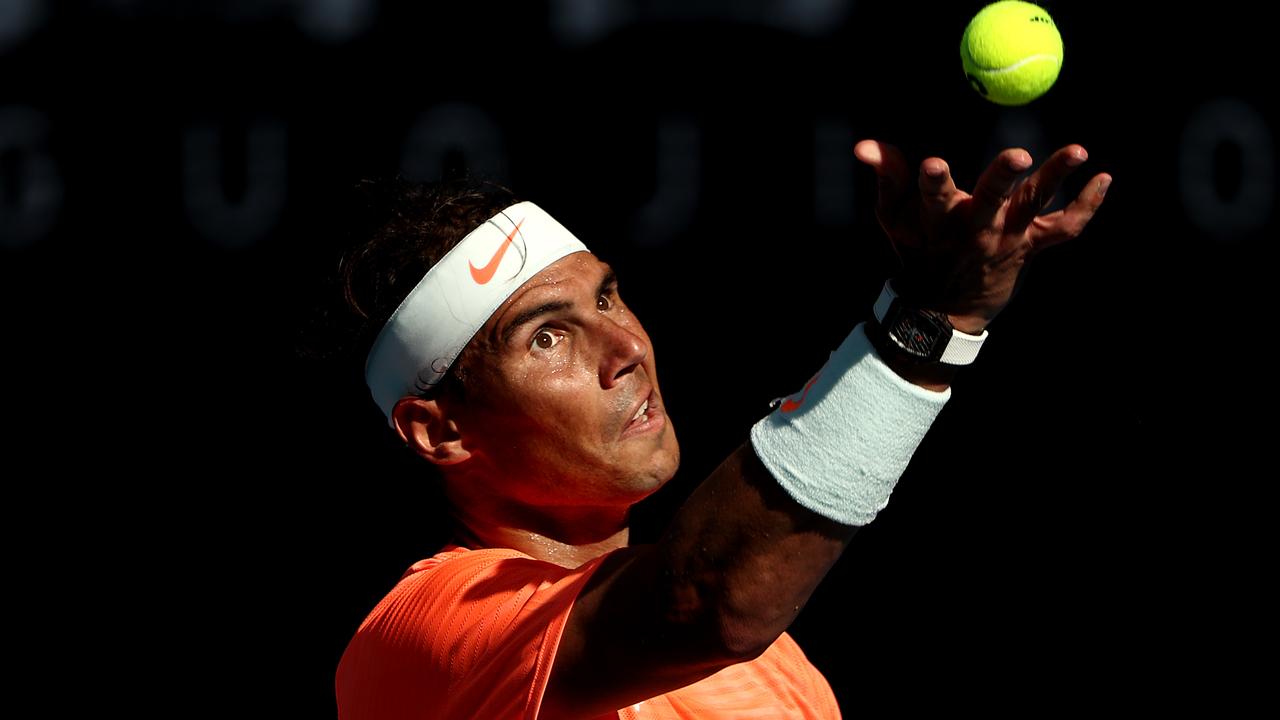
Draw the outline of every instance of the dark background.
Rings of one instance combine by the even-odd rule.
[[[797,390],[871,305],[893,261],[873,216],[874,178],[851,155],[857,138],[896,142],[914,161],[940,154],[966,189],[1001,147],[1025,146],[1039,162],[1064,143],[1081,142],[1092,156],[1068,191],[1101,170],[1116,178],[1102,210],[1083,237],[1040,256],[1020,297],[994,324],[981,361],[967,370],[884,513],[860,534],[791,631],[832,684],[847,715],[875,707],[997,710],[1235,706],[1261,679],[1246,657],[1263,650],[1275,630],[1262,578],[1275,572],[1269,537],[1273,308],[1269,282],[1277,171],[1272,32],[1251,4],[1227,2],[1191,11],[1103,2],[1046,3],[1066,41],[1064,69],[1052,92],[1023,109],[992,106],[967,87],[956,53],[962,28],[982,2],[560,0],[546,3],[190,2],[8,0],[0,13],[0,260],[8,405],[9,556],[29,584],[16,625],[33,673],[64,664],[104,683],[90,703],[135,706],[173,692],[186,712],[332,717],[335,664],[356,626],[411,562],[432,553],[440,539],[439,504],[420,464],[396,450],[352,362],[305,360],[297,350],[351,225],[356,180],[395,173],[426,180],[465,171],[502,181],[550,211],[620,272],[621,292],[652,334],[684,461],[676,480],[636,510],[636,539],[651,541],[688,491],[740,442],[772,398]],[[125,649],[149,659],[115,678]],[[64,691],[44,698],[53,704],[86,699]]]

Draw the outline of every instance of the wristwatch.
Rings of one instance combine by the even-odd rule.
[[[892,280],[887,280],[873,308],[874,316],[882,336],[892,343],[906,357],[922,362],[938,362],[951,365],[966,365],[973,362],[989,333],[984,329],[980,335],[971,335],[955,329],[945,313],[911,306],[901,300],[891,285]]]

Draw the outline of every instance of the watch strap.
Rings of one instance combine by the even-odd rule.
[[[952,328],[950,337],[938,362],[953,365],[967,365],[974,361],[982,345],[988,336],[988,332],[984,329],[980,335],[971,335]],[[874,317],[882,326],[885,318],[895,302],[902,302],[892,287],[892,279],[886,281],[882,290],[873,307]]]

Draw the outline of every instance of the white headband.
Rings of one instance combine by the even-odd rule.
[[[587,250],[586,246],[546,212],[530,202],[522,202],[506,208],[474,230],[432,267],[393,313],[373,343],[365,365],[365,377],[373,398],[394,428],[391,411],[400,398],[416,394],[441,381],[453,362],[498,307],[529,279],[565,255]]]

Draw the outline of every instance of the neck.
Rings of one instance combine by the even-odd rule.
[[[521,507],[477,505],[472,498],[456,498],[451,492],[449,498],[455,525],[455,534],[458,544],[472,548],[512,548],[537,559],[572,569],[613,550],[627,546],[629,541],[628,508],[598,507]]]

